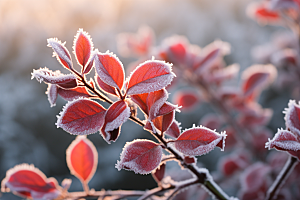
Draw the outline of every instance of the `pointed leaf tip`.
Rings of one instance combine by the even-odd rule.
[[[83,68],[82,72],[83,71],[88,63],[93,49],[93,45],[92,40],[88,33],[84,31],[82,30],[84,29],[79,29],[74,39],[73,46],[74,53],[77,61],[79,65],[81,65]]]
[[[129,78],[127,89],[127,93],[128,95],[139,94],[148,93],[156,91],[162,89],[171,83],[171,82],[176,75],[172,72],[172,65],[163,61],[153,60],[149,60],[145,62],[140,64],[131,74]]]
[[[158,167],[161,161],[162,155],[162,148],[160,145],[148,140],[134,140],[134,141],[126,143],[121,154],[120,161],[117,162],[116,167],[119,170],[124,169],[134,171],[135,173],[144,174],[148,174],[150,173]]]
[[[70,172],[83,182],[87,183],[93,176],[96,170],[98,162],[98,154],[96,149],[92,142],[85,137],[87,136],[77,136],[76,138],[70,145],[66,151],[66,154],[67,164],[70,170]]]

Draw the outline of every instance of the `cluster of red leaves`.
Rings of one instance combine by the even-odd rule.
[[[182,154],[187,165],[195,163],[194,156],[206,154],[217,146],[224,150],[226,136],[225,132],[220,134],[206,127],[194,127],[181,132],[180,125],[175,119],[175,112],[179,107],[167,102],[168,94],[165,87],[170,84],[175,75],[172,71],[171,64],[153,59],[144,62],[137,66],[126,80],[123,65],[113,53],[101,53],[93,49],[93,44],[89,35],[80,29],[75,37],[73,48],[77,62],[81,67],[81,72],[76,71],[73,66],[71,55],[62,43],[56,39],[48,39],[48,46],[54,50],[54,55],[61,64],[73,74],[63,74],[59,71],[54,72],[46,68],[34,70],[31,76],[40,82],[44,82],[49,85],[47,93],[50,104],[54,107],[58,95],[68,101],[59,116],[56,125],[71,134],[79,135],[72,143],[67,150],[67,163],[70,170],[83,184],[84,189],[88,192],[88,182],[93,176],[97,167],[98,155],[95,147],[85,136],[99,131],[107,143],[118,140],[122,124],[131,117],[135,117],[132,111],[133,101],[144,112],[146,120],[144,128],[164,140],[164,134],[176,139],[168,141]],[[47,179],[37,168],[22,165],[8,171],[7,176],[2,183],[2,188],[8,188],[14,192],[36,199],[53,199],[66,192],[51,179]],[[138,139],[126,144],[116,165],[117,169],[133,170],[135,173],[146,174],[153,172],[161,163],[163,155],[163,148],[168,148],[167,143],[156,143],[152,141]],[[95,81],[100,91],[96,87],[93,80],[86,82],[85,77],[94,67],[96,71]],[[112,104],[107,109],[93,99],[99,99]],[[160,175],[155,176],[158,182],[162,179],[164,172],[163,164],[155,174],[160,170]],[[117,100],[113,102],[102,93],[106,93],[116,96]]]
[[[36,200],[55,199],[63,199],[63,198],[71,183],[70,179],[66,179],[62,182],[62,186],[59,186],[55,178],[47,178],[40,170],[36,168],[32,165],[25,164],[21,164],[7,171],[6,177],[2,180],[1,188],[2,192],[7,192],[11,191],[17,195],[22,197]],[[78,136],[71,144],[68,148],[66,152],[66,156],[67,164],[70,170],[71,174],[75,175],[82,183],[84,188],[87,187],[88,182],[93,176],[96,170],[98,162],[98,154],[95,147],[90,140],[87,139],[86,136]]]

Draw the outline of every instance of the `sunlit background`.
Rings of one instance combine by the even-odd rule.
[[[117,51],[116,37],[121,32],[136,32],[141,25],[147,25],[154,29],[157,45],[165,38],[176,34],[186,36],[192,44],[196,44],[202,47],[217,39],[229,42],[232,46],[232,53],[226,57],[227,64],[239,63],[243,69],[254,63],[251,57],[251,48],[269,40],[273,31],[278,28],[269,26],[262,27],[246,16],[245,9],[250,0],[120,0],[4,0],[0,0],[0,179],[5,178],[5,172],[17,164],[26,163],[34,164],[49,177],[53,176],[60,182],[65,178],[73,179],[71,190],[82,190],[80,182],[70,175],[65,159],[65,150],[75,137],[55,127],[56,115],[60,112],[65,101],[59,98],[56,107],[50,108],[45,92],[47,86],[31,79],[31,70],[46,66],[52,70],[60,69],[65,72],[55,58],[52,57],[52,49],[46,46],[46,39],[56,37],[62,41],[66,41],[66,46],[71,52],[74,36],[78,29],[82,28],[90,34],[94,42],[94,46],[102,52],[109,50],[117,54],[125,67],[134,59],[121,57]],[[114,166],[126,141],[130,141],[136,138],[146,138],[150,135],[132,122],[127,122],[122,128],[121,136],[116,143],[108,145],[97,132],[89,137],[97,148],[99,155],[99,165],[96,173],[89,186],[97,190],[106,189],[143,189],[155,187],[155,183],[150,176],[134,175],[134,172],[122,171],[118,172]],[[177,114],[177,119],[182,122],[182,127],[186,128],[199,121],[203,109],[199,108],[193,112]],[[213,155],[220,155],[214,151],[209,158],[204,159],[202,165],[215,170]],[[3,194],[1,199],[20,199],[10,194]],[[238,79],[231,84],[238,84]],[[280,106],[279,113],[284,108]],[[280,127],[281,123],[275,126]]]

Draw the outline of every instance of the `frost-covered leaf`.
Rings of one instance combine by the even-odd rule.
[[[275,67],[272,65],[253,65],[244,71],[242,76],[243,80],[243,84],[242,89],[244,93],[245,96],[250,96],[253,92],[258,91],[260,91],[273,82],[277,75],[277,71]]]
[[[287,130],[279,129],[278,128],[278,132],[277,132],[272,140],[268,139],[270,140],[266,143],[266,149],[267,147],[270,151],[271,148],[274,148],[281,151],[294,151],[296,152],[300,150],[300,142],[296,136],[291,132]]]
[[[96,71],[101,80],[107,84],[120,90],[122,89],[124,82],[125,77],[124,70],[123,66],[119,59],[114,54],[110,53],[103,53],[97,52],[96,51],[97,55],[95,58],[95,65]]]
[[[57,124],[56,122],[57,127],[60,127],[71,134],[80,135],[85,135],[97,132],[103,125],[106,111],[100,104],[94,101],[87,99],[78,99],[68,103],[63,109],[63,110],[58,117]]]
[[[148,174],[150,173],[158,167],[161,161],[162,155],[162,148],[160,145],[148,140],[135,140],[131,142],[127,142],[123,149],[123,150],[120,157],[120,161],[117,162],[116,167],[119,170],[124,169],[134,171],[135,173],[144,174]]]
[[[54,50],[54,54],[53,54],[62,65],[68,69],[73,70],[72,60],[69,52],[65,46],[65,43],[61,43],[57,38],[49,38],[51,39],[47,39],[48,44],[47,46],[52,48]]]
[[[155,60],[150,60],[140,64],[131,74],[129,78],[127,89],[127,93],[128,95],[139,94],[147,93],[156,91],[162,89],[171,83],[172,79],[176,76],[175,75],[172,71],[171,64],[166,63],[166,62]]]
[[[81,97],[83,97],[88,98],[92,96],[88,93],[88,92],[86,88],[87,87],[77,87],[73,89],[68,89],[58,88],[58,94],[64,99],[68,101],[72,101]]]
[[[84,69],[88,63],[93,49],[93,45],[91,37],[89,36],[87,32],[83,31],[83,29],[79,29],[75,37],[73,44],[73,48],[76,59],[79,65],[81,65]],[[84,71],[83,69],[82,71]]]
[[[184,90],[182,91],[177,91],[174,95],[174,102],[180,106],[182,106],[182,110],[187,111],[191,110],[193,108],[198,104],[200,99],[195,91]]]
[[[154,171],[152,171],[152,175],[154,179],[158,184],[159,186],[161,182],[164,177],[165,173],[166,164],[164,163],[163,163]]]
[[[287,107],[284,112],[285,114],[285,118],[284,116],[286,126],[289,130],[297,136],[297,138],[300,138],[300,107],[294,100],[290,100],[288,104],[288,109]]]
[[[110,106],[106,113],[105,118],[105,122],[102,128],[101,129],[101,133],[106,142],[110,144],[111,141],[116,141],[119,136],[120,132],[120,127],[123,123],[127,121],[127,120],[130,116],[130,109],[125,101],[121,100],[119,100]]]
[[[181,131],[180,123],[175,120],[172,121],[174,122],[170,125],[169,129],[164,133],[167,134],[169,136],[176,138],[180,135]]]
[[[214,149],[216,146],[220,147],[223,152],[225,145],[225,140],[226,136],[225,132],[221,132],[221,134],[218,133],[205,127],[199,126],[201,127],[194,127],[186,130],[178,137],[176,141],[174,141],[176,149],[186,155],[193,156],[206,154],[207,153]]]
[[[60,194],[60,189],[55,178],[47,178],[40,170],[36,168],[32,165],[26,164],[22,164],[17,166],[7,171],[6,176],[2,181],[1,186],[1,191],[5,192],[11,191],[23,197],[33,198],[35,200],[56,199]]]
[[[42,81],[46,83],[54,84],[58,84],[60,86],[66,88],[68,88],[77,87],[76,76],[72,74],[63,74],[59,71],[58,70],[54,72],[45,67],[46,68],[41,68],[37,70],[32,70],[34,71],[30,74],[32,75],[31,79],[35,78],[41,83]]]
[[[98,75],[96,75],[95,78],[97,84],[99,88],[100,88],[105,92],[113,95],[118,96],[116,92],[116,89],[113,87],[109,85],[102,81]]]
[[[95,52],[94,53],[93,52],[89,61],[84,69],[82,73],[84,74],[88,74],[91,70],[94,65],[94,61],[97,55]]]
[[[84,136],[77,136],[76,138],[70,145],[66,151],[66,156],[67,164],[70,170],[71,174],[73,174],[74,175],[84,183],[88,183],[93,176],[96,170],[98,162],[98,154],[96,149],[92,142]]]
[[[57,85],[53,84],[48,84],[48,87],[46,93],[48,97],[48,101],[49,101],[51,107],[55,106],[56,104],[56,102],[58,94],[58,89]]]

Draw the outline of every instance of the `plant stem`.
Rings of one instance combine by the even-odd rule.
[[[286,180],[294,168],[298,163],[298,161],[296,157],[290,156],[285,165],[282,169],[281,171],[276,178],[272,185],[269,189],[266,196],[265,200],[271,200],[276,197],[279,192],[279,190],[284,184]]]
[[[224,193],[220,187],[210,178],[209,172],[200,172],[196,165],[191,165],[184,163],[184,159],[172,146],[168,146],[166,141],[163,137],[162,135],[149,131],[157,140],[161,142],[170,153],[174,155],[176,159],[180,161],[182,163],[183,167],[189,169],[198,179],[198,183],[202,184],[207,188],[210,193],[214,195],[217,199],[224,200],[229,199],[228,195]],[[101,94],[87,83],[84,77],[80,75],[82,83],[90,90],[100,98],[108,103],[112,104],[113,102],[105,96]],[[130,115],[130,120],[131,120],[143,127],[145,126],[145,123],[138,118],[134,116]]]

